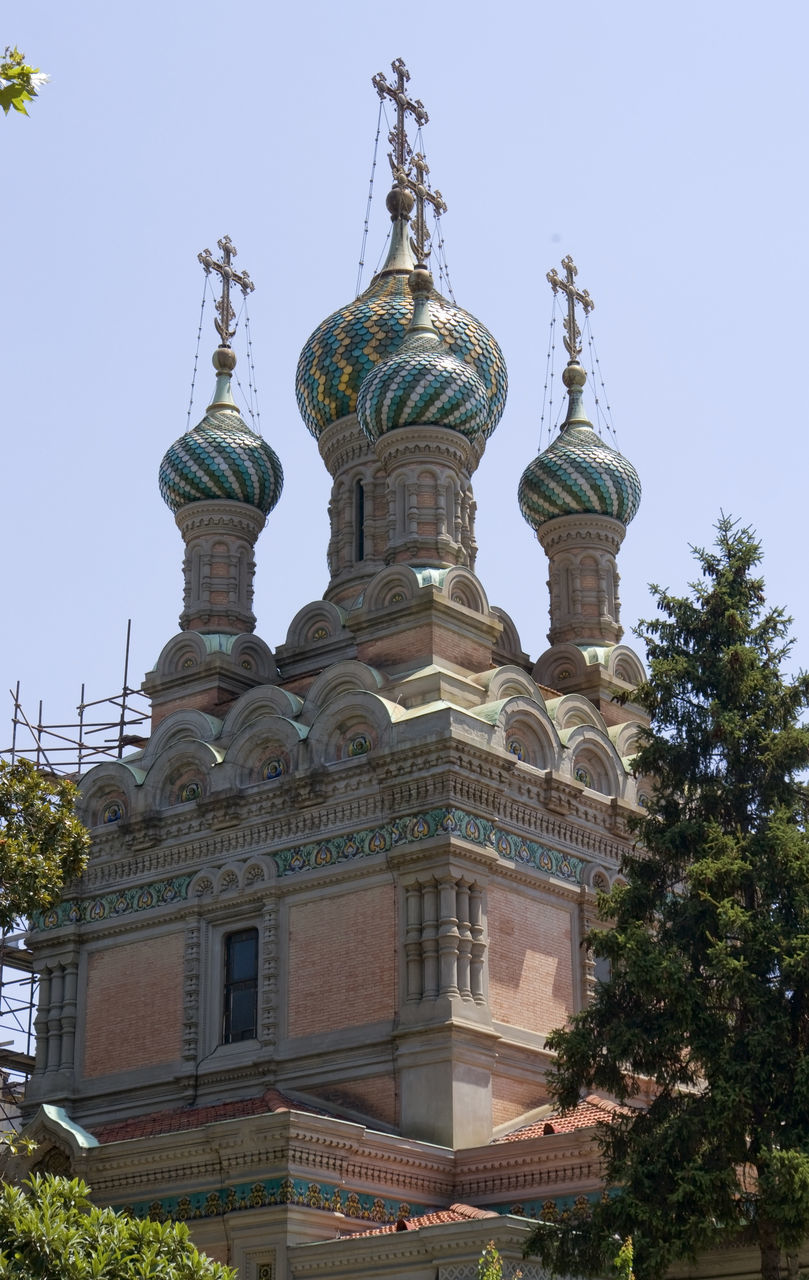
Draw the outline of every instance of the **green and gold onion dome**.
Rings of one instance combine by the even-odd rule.
[[[355,411],[360,387],[375,365],[398,350],[407,330],[412,315],[412,301],[407,280],[415,264],[409,245],[408,207],[402,208],[403,199],[411,194],[394,188],[387,198],[393,221],[391,244],[385,264],[362,295],[324,320],[307,340],[299,359],[296,377],[296,392],[299,409],[307,427],[316,438],[332,423]],[[479,377],[487,393],[486,435],[494,431],[504,411],[507,389],[506,366],[498,343],[481,322],[433,289],[430,294],[434,326],[452,355],[471,367]]]
[[[587,375],[577,360],[571,360],[564,370],[563,379],[569,394],[568,412],[559,435],[525,470],[519,484],[518,497],[521,514],[535,531],[548,522],[561,516],[593,513],[611,517],[626,525],[634,518],[640,504],[641,484],[635,468],[621,453],[607,445],[593,429],[582,408],[582,391]]]
[[[255,507],[266,515],[274,508],[280,496],[283,483],[283,471],[278,457],[264,439],[248,427],[241,417],[231,394],[231,374],[237,360],[230,347],[222,345],[215,352],[212,360],[218,376],[214,398],[201,422],[183,435],[169,448],[160,465],[159,484],[161,495],[173,513],[190,503],[221,499],[238,502]]]
[[[437,333],[431,318],[432,275],[420,265],[409,276],[409,286],[413,300],[412,320],[398,349],[378,363],[363,381],[357,397],[356,412],[360,426],[372,442],[392,429],[430,424],[456,431],[471,439],[488,432],[490,402],[486,387],[475,368],[459,359]]]

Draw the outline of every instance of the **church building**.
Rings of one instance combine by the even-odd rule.
[[[427,118],[400,60],[374,87],[395,105],[388,258],[365,291],[317,325],[302,349],[295,380],[300,411],[332,479],[326,591],[296,613],[285,636],[259,638],[252,603],[260,533],[282,493],[282,468],[271,444],[245,424],[233,397],[233,292],[253,288],[227,236],[200,260],[219,288],[214,394],[202,421],[167,448],[158,479],[185,546],[181,622],[143,682],[152,707],[145,746],[80,778],[81,814],[94,836],[88,870],[30,935],[39,985],[36,1067],[24,1101],[35,1166],[85,1177],[97,1200],[151,1218],[185,1220],[199,1246],[249,1280],[299,1280],[386,1276],[473,1280],[481,1250],[492,1239],[511,1267],[538,1219],[567,1214],[602,1190],[594,1128],[611,1104],[593,1096],[562,1117],[548,1100],[546,1036],[585,1003],[596,974],[583,938],[596,921],[596,892],[613,884],[643,792],[630,767],[641,715],[629,696],[643,674],[639,657],[622,643],[617,556],[641,497],[637,472],[590,425],[577,317],[593,306],[569,258],[547,278],[565,305],[567,414],[556,438],[523,472],[518,500],[548,562],[550,633],[525,640],[476,574],[474,475],[506,406],[506,362],[483,322],[437,292],[430,271],[426,211],[442,204],[406,131]],[[520,1264],[526,1280],[542,1275],[531,1261]]]

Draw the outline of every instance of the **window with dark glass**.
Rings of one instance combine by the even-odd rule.
[[[225,936],[225,975],[224,994],[223,1043],[232,1043],[257,1037],[258,947],[258,929],[247,929]]]
[[[365,519],[365,495],[364,486],[362,480],[357,480],[355,486],[355,551],[357,560],[364,560],[364,551],[365,533],[364,529]]]

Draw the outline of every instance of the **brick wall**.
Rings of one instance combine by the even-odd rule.
[[[491,663],[491,646],[474,638],[451,630],[448,626],[424,624],[408,631],[361,642],[357,647],[357,655],[360,660],[371,665],[393,662],[400,666],[416,660],[430,661],[438,655],[462,668],[474,671],[485,670]]]
[[[89,957],[85,1016],[84,1076],[89,1078],[169,1062],[178,1058],[181,1052],[182,986],[184,940],[182,932],[163,937],[113,946],[92,953]]]
[[[548,1101],[547,1091],[534,1080],[519,1080],[509,1077],[494,1075],[492,1082],[492,1122],[494,1126],[503,1124],[539,1107]]]
[[[489,996],[493,1016],[496,1020],[543,1034],[564,1023],[573,1006],[573,978],[570,919],[568,912],[515,890],[491,886],[488,896],[489,970]]]
[[[310,1090],[313,1096],[354,1111],[393,1126],[397,1123],[396,1110],[395,1086],[393,1076],[380,1076],[356,1081],[352,1083],[331,1088]]]
[[[289,1036],[303,1036],[393,1018],[395,1000],[395,926],[393,885],[363,889],[357,888],[342,895],[319,898],[291,906],[289,916]]]

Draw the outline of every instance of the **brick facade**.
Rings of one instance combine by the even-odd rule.
[[[92,1078],[176,1061],[180,1056],[182,1021],[182,972],[184,941],[182,933],[177,932],[167,936],[117,945],[92,952],[88,958],[87,988],[84,1009],[84,1077]]]

